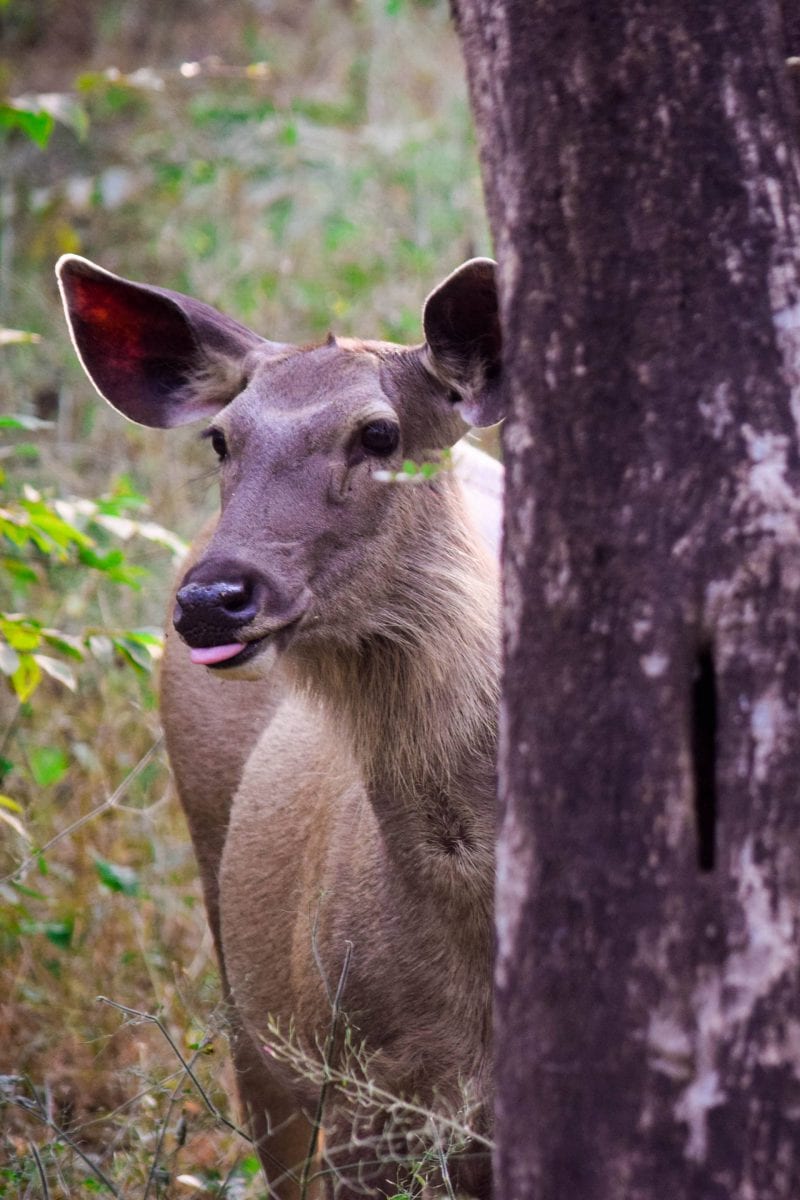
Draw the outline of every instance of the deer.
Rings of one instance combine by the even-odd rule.
[[[193,844],[228,1011],[237,1091],[270,1191],[279,1200],[316,1196],[394,1195],[406,1169],[408,1134],[390,1122],[388,1104],[355,1119],[336,1077],[348,1045],[362,1054],[376,1095],[455,1113],[470,1097],[470,1129],[479,1135],[449,1159],[450,1187],[480,1200],[491,1197],[491,978],[499,647],[498,555],[503,468],[464,438],[470,428],[492,426],[503,417],[504,397],[495,263],[485,257],[468,260],[431,291],[422,310],[423,343],[414,347],[331,335],[321,344],[299,346],[269,341],[203,302],[157,286],[126,280],[77,255],[65,255],[56,268],[69,329],[80,362],[99,395],[131,422],[164,429],[199,420],[219,466],[220,512],[196,539],[172,595],[160,680],[161,715],[171,768]],[[319,1081],[276,1045],[292,1042],[304,1063],[325,1051],[330,1075],[321,1114]],[[308,1164],[329,1165],[312,1183]]]

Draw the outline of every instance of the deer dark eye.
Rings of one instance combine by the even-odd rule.
[[[225,437],[222,431],[212,427],[207,433],[213,449],[221,461],[227,456],[227,445]]]
[[[361,446],[369,453],[381,457],[388,457],[396,450],[400,439],[400,432],[398,426],[390,420],[376,420],[363,427],[360,434]]]

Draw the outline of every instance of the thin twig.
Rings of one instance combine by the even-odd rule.
[[[436,1146],[436,1151],[439,1162],[439,1166],[443,1182],[448,1200],[456,1200],[455,1194],[444,1149],[439,1139],[437,1137]]]
[[[342,1073],[342,1084],[346,1086],[351,1103],[373,1108],[379,1107],[391,1111],[399,1110],[408,1117],[418,1116],[424,1125],[434,1117],[438,1127],[446,1128],[452,1136],[492,1151],[494,1142],[463,1121],[442,1113],[436,1113],[404,1097],[400,1097],[376,1084],[373,1079],[366,1076],[367,1067],[362,1067],[366,1077],[361,1077],[351,1071]],[[293,1043],[281,1034],[277,1026],[270,1024],[268,1042],[272,1055],[280,1061],[288,1064],[298,1073],[311,1082],[321,1086],[325,1078],[324,1064],[308,1055],[299,1044]]]
[[[143,1022],[154,1024],[159,1030],[180,1062],[185,1073],[189,1077],[199,1093],[209,1113],[227,1128],[242,1137],[249,1142],[253,1141],[245,1131],[229,1120],[216,1106],[206,1092],[193,1070],[191,1065],[183,1056],[179,1048],[166,1027],[160,1019],[152,1014],[126,1006],[100,994],[97,1000],[114,1008],[128,1016]]]
[[[61,1139],[66,1142],[91,1171],[110,1191],[119,1200],[121,1194],[105,1174],[81,1149],[72,1139],[69,1134],[42,1110],[37,1097],[34,1102],[20,1096],[13,1096],[8,1100],[35,1117],[42,1123],[49,1128]]]
[[[306,1200],[312,1166],[315,1156],[317,1140],[322,1124],[325,1103],[331,1080],[332,1059],[336,1044],[342,1012],[341,1003],[348,974],[353,950],[353,943],[347,939],[345,943],[345,953],[341,972],[332,1006],[332,1019],[323,1059],[324,1078],[319,1092],[316,1110],[313,1121],[309,1149],[303,1167],[300,1188],[300,1200]]]
[[[39,1175],[42,1187],[43,1200],[50,1200],[50,1194],[48,1185],[41,1158],[38,1152],[36,1145],[32,1141],[28,1143],[35,1161]]]
[[[407,1167],[412,1171],[419,1168],[420,1160],[418,1155],[411,1153],[403,1154],[399,1153],[391,1155],[391,1161],[384,1156],[372,1158],[361,1158],[352,1164],[361,1170],[384,1166],[390,1161],[394,1165],[401,1167]],[[341,1179],[344,1168],[338,1165],[320,1166],[311,1179],[311,1183],[331,1177]],[[459,1161],[462,1162],[478,1156],[470,1153],[463,1154],[459,1153]],[[459,1195],[448,1190],[447,1194],[448,1200],[450,1200],[451,1193],[454,1199]]]
[[[187,1075],[195,1086],[208,1111],[219,1123],[251,1145],[255,1145],[253,1138],[243,1129],[230,1120],[213,1102],[194,1072],[191,1065],[183,1056],[178,1046],[161,1020],[152,1014],[134,1009],[101,995],[97,1000],[114,1008],[132,1018],[155,1025],[167,1042]],[[296,1173],[286,1168],[282,1162],[259,1144],[257,1148],[262,1156],[270,1159],[274,1166],[293,1181],[297,1180]]]
[[[333,1006],[334,1001],[325,969],[320,955],[317,935],[319,922],[321,913],[322,896],[311,919],[311,949],[314,960],[327,997],[328,1003]]]
[[[0,884],[12,882],[24,873],[56,844],[105,812],[116,807],[133,782],[152,759],[161,747],[164,736],[159,736],[153,744],[110,796],[98,806],[79,818],[57,834],[24,860],[15,870],[0,879]]]
[[[183,1077],[177,1081],[174,1087],[167,1106],[167,1110],[163,1119],[154,1151],[152,1161],[143,1196],[143,1200],[147,1200],[158,1168],[158,1163],[169,1123],[178,1095],[183,1085]],[[206,1043],[205,1040],[195,1052],[184,1068],[185,1073],[191,1075],[191,1069]]]
[[[125,1100],[113,1109],[84,1121],[74,1127],[77,1132],[81,1132],[93,1125],[107,1123],[120,1113],[129,1108],[145,1097],[153,1093],[157,1087],[167,1085],[174,1079],[182,1077],[184,1073],[180,1070],[176,1070],[166,1076],[156,1084],[151,1085]]]

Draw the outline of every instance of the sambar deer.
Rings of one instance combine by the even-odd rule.
[[[330,1040],[334,991],[348,1026],[331,1055],[359,1045],[375,1096],[400,1098],[390,1119],[384,1102],[354,1119],[345,1087],[329,1087],[320,1123],[330,1172],[321,1186],[327,1195],[394,1195],[404,1174],[402,1102],[455,1112],[466,1096],[476,1101],[471,1128],[489,1132],[491,960],[498,641],[497,550],[502,469],[479,450],[459,442],[469,425],[490,425],[501,419],[501,342],[493,262],[476,258],[462,265],[428,296],[423,313],[425,344],[415,347],[333,337],[312,348],[272,343],[195,299],[121,278],[71,254],[59,260],[58,274],[72,337],[85,370],[103,398],[134,422],[163,428],[205,418],[206,435],[220,463],[221,515],[199,538],[175,595],[161,680],[162,714],[171,764],[194,843],[231,1018],[238,1089],[273,1197],[297,1197],[312,1144],[319,1085],[287,1053],[276,1053],[276,1030],[308,1061]],[[476,1142],[444,1168],[458,1192],[488,1198],[491,1190],[487,1143]],[[421,465],[413,480],[401,468],[405,459]]]

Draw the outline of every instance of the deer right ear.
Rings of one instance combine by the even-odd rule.
[[[271,345],[243,326],[205,304],[175,292],[123,279],[78,256],[66,255],[59,260],[56,271],[72,340],[84,369],[101,396],[130,420],[147,426],[171,427],[213,415],[245,387],[245,360],[250,350]]]
[[[450,390],[454,406],[467,423],[474,426],[487,426],[499,422],[505,415],[502,375],[502,342],[496,282],[496,264],[489,258],[474,258],[458,267],[428,296],[423,309],[423,327],[426,341],[425,354],[428,370]]]

